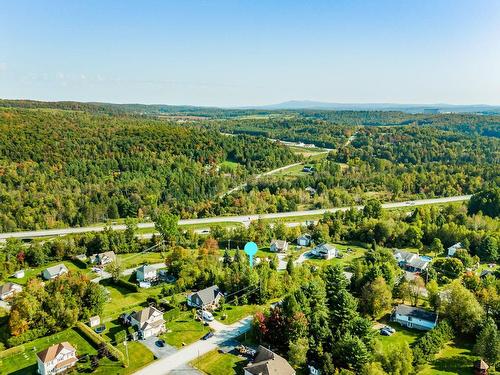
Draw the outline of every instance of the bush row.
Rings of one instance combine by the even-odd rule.
[[[97,346],[104,344],[113,358],[121,362],[125,367],[125,361],[124,354],[114,346],[107,342],[99,335],[92,330],[92,329],[82,322],[77,322],[77,327],[81,333],[93,343]]]
[[[48,329],[44,327],[40,328],[31,329],[25,332],[18,336],[12,336],[12,337],[8,339],[8,346],[10,347],[14,347],[36,339],[46,335],[50,332],[49,331]]]

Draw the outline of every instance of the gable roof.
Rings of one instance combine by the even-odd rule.
[[[103,263],[107,261],[110,262],[114,261],[116,258],[114,251],[109,251],[105,252],[93,255],[90,258],[91,262],[93,263],[97,261],[102,264]]]
[[[395,250],[394,252],[394,256],[398,261],[409,262],[416,258],[414,257],[419,257],[419,255],[415,253],[405,251],[401,250]]]
[[[212,286],[204,289],[192,294],[192,296],[197,295],[200,299],[202,301],[202,305],[210,304],[210,303],[214,302],[217,296],[221,293],[218,286],[216,284]]]
[[[410,317],[435,323],[437,320],[437,315],[436,313],[419,308],[401,304],[396,307],[395,313],[397,314]]]
[[[160,313],[159,317],[163,315],[159,310],[154,307],[150,306],[134,314],[134,319],[138,321],[139,322],[141,326],[149,320],[155,313]]]
[[[424,269],[428,266],[429,262],[428,260],[424,260],[419,257],[417,258],[411,259],[407,264],[408,266],[419,269]]]
[[[7,283],[0,286],[0,295],[2,295],[10,292],[13,290],[18,289],[16,290],[21,290],[22,288],[20,285],[10,282]]]
[[[323,243],[317,246],[317,247],[312,250],[314,250],[318,252],[324,252],[335,251],[337,250],[336,247],[330,244],[326,243]]]
[[[281,248],[282,248],[286,247],[288,243],[287,242],[286,240],[278,240],[274,239],[276,240],[272,240],[271,245],[276,245],[276,247]]]
[[[38,358],[44,363],[46,363],[53,360],[63,349],[66,349],[70,351],[76,351],[76,349],[68,342],[64,342],[57,344],[53,345],[42,351],[38,353],[37,354]]]
[[[462,243],[460,242],[457,243],[449,247],[448,250],[457,250],[461,248],[462,248]]]
[[[256,375],[294,375],[295,371],[289,363],[282,357],[268,349],[262,346],[259,346],[258,353],[253,362],[253,363],[244,368],[248,373]]]
[[[65,266],[66,265],[62,263],[51,267],[46,268],[45,271],[47,271],[51,276],[58,275],[61,273],[66,272],[68,272],[68,268]]]
[[[156,268],[150,265],[142,265],[136,270],[140,271],[139,270],[145,274],[152,271],[156,272]]]

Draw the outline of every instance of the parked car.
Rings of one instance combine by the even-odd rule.
[[[202,340],[206,340],[214,336],[214,333],[213,332],[209,332],[203,336],[202,339]]]
[[[390,331],[384,328],[383,327],[380,331],[380,334],[384,336],[390,336],[393,334]]]
[[[388,331],[392,334],[396,332],[396,330],[392,327],[387,325],[382,328]]]
[[[214,320],[214,318],[212,314],[210,312],[206,311],[202,311],[202,317],[205,321],[209,321],[209,322]]]
[[[165,345],[165,344],[164,340],[157,340],[155,343],[156,346],[159,347],[164,347]]]

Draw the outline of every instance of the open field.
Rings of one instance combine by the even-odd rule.
[[[149,252],[145,253],[138,253],[118,254],[117,257],[123,269],[127,269],[137,267],[143,264],[152,264],[165,262],[164,261],[165,258],[163,253],[159,252]]]
[[[472,363],[479,358],[471,353],[471,344],[460,341],[453,341],[445,346],[436,356],[436,358],[429,364],[425,365],[423,369],[416,374],[421,375],[450,375],[454,374],[463,375],[468,375],[472,374]]]
[[[178,348],[183,346],[183,344],[188,345],[199,340],[203,336],[210,331],[209,327],[203,325],[203,323],[195,320],[191,311],[181,312],[180,318],[166,324],[167,330],[171,331],[164,334],[160,337],[167,343]]]
[[[213,313],[214,317],[218,320],[227,325],[232,324],[246,317],[247,316],[252,315],[262,308],[261,306],[257,305],[245,305],[235,306],[228,303],[226,305],[226,309],[223,314],[217,311]],[[228,316],[225,320],[221,320],[221,316],[224,314]]]

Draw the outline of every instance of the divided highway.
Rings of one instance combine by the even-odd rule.
[[[224,222],[231,222],[243,224],[247,224],[251,221],[262,219],[274,219],[300,217],[306,216],[321,215],[327,212],[346,211],[352,207],[340,207],[334,208],[277,213],[243,215],[239,216],[227,216],[180,220],[179,225],[201,225],[205,224],[209,225]],[[61,236],[71,234],[102,231],[107,227],[103,224],[98,226],[82,227],[16,232],[0,233],[0,241],[9,238],[29,239],[43,237]],[[471,195],[458,196],[439,198],[417,200],[413,201],[385,203],[381,206],[386,209],[407,207],[410,208],[414,206],[447,203],[465,201],[470,199]],[[138,223],[138,228],[154,228],[154,223],[149,222]],[[118,224],[119,225],[111,225],[112,230],[125,230],[127,226]],[[358,209],[362,209],[364,206],[354,206]]]

